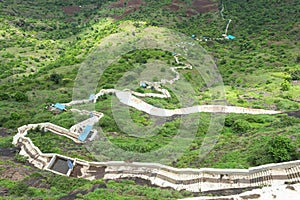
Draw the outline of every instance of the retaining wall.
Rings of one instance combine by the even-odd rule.
[[[210,168],[194,169],[189,168],[179,169],[155,163],[137,163],[139,162],[127,163],[122,161],[102,162],[88,162],[83,160],[71,158],[56,154],[44,154],[38,149],[26,135],[28,130],[38,127],[44,127],[55,133],[62,130],[65,132],[66,130],[50,123],[41,123],[43,124],[21,126],[18,130],[18,134],[14,138],[13,143],[21,147],[21,154],[27,156],[29,161],[39,168],[59,174],[48,167],[54,156],[62,157],[62,158],[74,160],[74,168],[77,164],[81,175],[76,177],[85,178],[91,180],[99,178],[110,179],[135,178],[139,178],[150,181],[154,185],[161,187],[170,187],[177,190],[186,190],[196,192],[237,188],[244,188],[271,185],[281,185],[287,182],[300,182],[300,160],[276,164],[271,164],[245,169],[214,169]],[[60,133],[69,138],[70,135]],[[66,175],[71,175],[71,171]]]

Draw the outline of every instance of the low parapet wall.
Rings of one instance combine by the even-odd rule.
[[[300,160],[275,164],[271,164],[245,169],[216,169],[210,168],[194,169],[188,168],[180,169],[155,163],[143,163],[135,162],[129,163],[122,161],[100,162],[89,162],[84,160],[71,158],[62,155],[54,154],[46,154],[41,152],[40,149],[33,144],[30,138],[26,137],[27,131],[39,127],[44,127],[56,134],[58,130],[64,132],[59,134],[75,140],[75,139],[64,133],[69,131],[50,123],[41,123],[41,124],[21,126],[18,130],[18,134],[14,137],[13,143],[21,147],[22,151],[20,153],[28,157],[29,162],[33,163],[36,167],[56,173],[55,171],[49,169],[49,163],[53,161],[53,157],[58,157],[66,159],[74,160],[74,166],[80,175],[73,175],[71,170],[65,175],[92,180],[98,178],[111,179],[134,178],[139,178],[150,181],[154,185],[161,187],[170,187],[177,190],[186,190],[194,192],[200,192],[216,190],[220,190],[238,188],[245,188],[272,185],[281,185],[287,182],[300,182]]]

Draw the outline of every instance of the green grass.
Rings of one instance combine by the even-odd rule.
[[[187,17],[185,5],[181,10],[173,12],[164,7],[172,1],[161,1],[147,0],[139,9],[116,21],[106,17],[114,15],[122,15],[124,8],[105,9],[112,1],[89,1],[66,1],[62,2],[41,0],[37,2],[8,0],[0,3],[0,126],[6,128],[15,134],[18,127],[30,123],[51,122],[68,128],[74,123],[73,114],[67,113],[56,115],[44,109],[46,103],[67,102],[72,100],[72,91],[78,70],[88,54],[98,46],[103,38],[113,33],[133,27],[130,22],[140,21],[147,23],[140,28],[154,25],[169,28],[190,35],[195,34],[198,38],[207,37],[220,37],[226,27],[226,21],[222,20],[217,11]],[[213,57],[223,79],[228,104],[246,107],[292,111],[299,110],[300,87],[299,83],[291,80],[293,71],[299,68],[300,54],[298,38],[299,32],[299,6],[296,0],[269,2],[265,0],[249,1],[238,1],[228,0],[223,2],[225,6],[224,16],[233,20],[229,28],[229,33],[236,36],[236,40],[199,42]],[[230,115],[226,117],[225,126],[218,138],[218,142],[204,160],[200,160],[198,154],[209,125],[210,114],[201,114],[201,119],[196,138],[184,155],[173,165],[180,167],[246,168],[253,165],[248,161],[255,153],[251,148],[256,141],[267,145],[267,139],[279,135],[283,135],[291,139],[291,143],[299,148],[300,144],[299,133],[299,120],[292,117],[285,117],[281,115],[268,116]],[[167,133],[148,138],[137,139],[119,130],[112,116],[111,105],[111,96],[106,96],[95,105],[97,111],[103,112],[106,116],[99,123],[111,141],[124,148],[136,151],[148,151],[165,145],[174,135],[176,128],[168,129]],[[119,199],[181,198],[185,195],[174,192],[132,185],[128,182],[120,183],[111,182],[106,189],[98,189],[83,198],[92,199],[102,195],[102,198]],[[173,58],[168,53],[150,50],[145,50],[124,55],[123,60],[116,62],[105,71],[98,85],[98,89],[105,88],[113,88],[120,78],[145,58],[159,60],[163,62],[173,62]],[[45,151],[61,153],[88,159],[90,155],[81,147],[75,151],[64,149],[64,143],[75,148],[72,141],[47,133],[43,136],[38,134],[31,134],[37,144],[43,146]],[[209,104],[213,97],[204,87],[203,79],[192,70],[180,70],[180,74],[194,87],[195,93],[191,98],[198,104]],[[38,189],[30,188],[19,195],[13,194],[7,198],[58,198],[72,191],[73,187],[61,189],[59,184],[49,189]],[[165,99],[145,98],[145,101],[154,105],[171,109],[181,107],[179,98]],[[150,116],[130,108],[130,116],[135,124],[142,127],[155,124],[155,120],[149,121]],[[73,15],[63,14],[62,6],[75,5],[82,5],[81,11]],[[24,186],[15,182],[1,179],[0,184],[10,188],[15,187],[23,190]],[[0,147],[10,147],[11,136],[0,139]],[[57,84],[50,80],[50,75],[54,73],[61,75],[63,79]],[[78,184],[84,184],[85,189],[90,188],[90,184],[79,180]],[[70,182],[62,177],[58,182],[62,184]],[[176,127],[177,120],[165,123]],[[113,136],[108,132],[118,132]],[[288,84],[287,91],[283,84]]]
[[[192,166],[197,167],[205,167],[228,168],[247,168],[254,165],[250,163],[249,159],[256,155],[252,148],[252,143],[261,138],[266,137],[274,138],[277,135],[283,135],[292,139],[291,144],[299,148],[299,143],[300,137],[294,133],[299,132],[299,119],[290,117],[280,116],[265,116],[267,115],[258,116],[234,114],[230,114],[227,118],[222,133],[218,136],[218,141],[211,152],[202,160],[195,155],[195,151],[188,152],[181,158],[177,164],[177,166],[182,167]],[[236,121],[236,119],[242,119],[248,122],[251,128],[245,132],[241,132],[234,129],[232,122]],[[264,144],[267,140],[263,140],[259,143]],[[297,160],[300,158],[298,154]],[[231,123],[229,119],[233,120]]]
[[[190,192],[161,189],[152,187],[136,185],[133,181],[123,180],[119,182],[111,181],[105,182],[101,180],[90,181],[82,179],[78,179],[55,175],[43,172],[34,172],[22,181],[13,181],[5,179],[0,179],[0,184],[1,186],[9,189],[9,198],[3,198],[8,199],[12,198],[17,199],[33,199],[37,198],[48,199],[57,199],[66,196],[72,192],[79,192],[76,196],[77,198],[88,199],[136,199],[175,199],[193,196]],[[38,179],[40,183],[45,182],[48,188],[39,188],[26,185],[26,181],[31,179]],[[83,195],[81,193],[85,193],[89,190],[91,191],[87,194]],[[94,190],[90,190],[95,186],[96,186]]]
[[[32,130],[27,135],[40,150],[44,153],[53,153],[62,154],[66,156],[78,158],[88,160],[94,160],[93,156],[86,150],[85,146],[74,143],[71,139],[61,136],[55,134],[50,132],[44,132],[36,130]]]
[[[6,137],[2,137],[0,141],[0,148],[9,148],[13,147],[12,142],[13,137],[12,136],[8,136]]]

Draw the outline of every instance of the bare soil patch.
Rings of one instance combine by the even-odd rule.
[[[82,176],[81,170],[83,166],[78,164],[76,165],[75,166],[70,176],[73,177],[78,177]]]
[[[186,15],[190,17],[191,16],[199,14],[195,11],[196,10],[191,9],[189,9],[186,11]]]
[[[17,148],[0,148],[0,155],[0,159],[2,159],[1,157],[9,157],[13,158],[18,150]]]
[[[50,185],[45,181],[45,178],[41,177],[31,177],[24,181],[24,185],[25,184],[31,187],[39,188],[43,188],[50,189]]]
[[[90,166],[89,170],[93,172],[90,172],[93,177],[94,175],[96,179],[100,179],[104,177],[105,176],[105,172],[106,166],[100,166],[98,167],[94,166]]]
[[[129,14],[138,11],[140,6],[144,4],[142,0],[130,0],[126,3],[125,4],[125,0],[119,0],[119,1],[111,3],[107,8],[125,8],[125,10],[121,16],[110,16],[112,17],[117,20],[117,19],[121,19],[128,15]]]
[[[107,8],[118,8],[125,7],[124,1],[125,2],[124,0],[120,0],[116,2],[112,2]]]
[[[300,81],[294,80],[296,81],[292,81],[292,84],[296,85],[300,85]]]
[[[287,116],[293,116],[299,118],[300,118],[300,110],[296,111],[286,113],[289,115]]]
[[[183,1],[179,0],[173,0],[172,3],[175,4],[185,4]]]
[[[130,0],[126,3],[125,4],[125,0],[119,0],[119,1],[111,3],[107,8],[129,8],[127,9],[133,8],[137,8],[143,3],[142,0]]]
[[[171,4],[164,7],[172,11],[178,11],[180,8],[180,6],[173,4]]]
[[[164,8],[168,9],[172,11],[176,11],[175,12],[179,10],[184,8],[185,6],[186,8],[186,3],[179,0],[173,0],[171,4],[165,6]]]
[[[62,200],[72,200],[76,199],[76,197],[78,194],[85,195],[89,193],[94,191],[99,188],[107,188],[105,184],[97,184],[95,185],[91,188],[87,190],[76,190],[69,193],[68,195],[61,198],[59,199]]]
[[[192,3],[191,8],[186,11],[187,16],[192,16],[200,13],[204,13],[213,11],[217,11],[218,10],[218,6],[217,3],[211,0],[194,0]]]
[[[218,7],[216,2],[209,0],[194,0],[192,4],[193,9],[200,13],[202,13],[209,12],[214,10],[218,10]]]
[[[142,0],[130,0],[127,5],[127,7],[137,7],[141,5],[142,4]]]
[[[12,166],[11,164],[3,164],[5,165],[0,165],[2,169],[0,174],[0,178],[9,179],[15,181],[20,181],[24,179],[26,177],[31,174],[32,171],[29,169],[22,167],[24,166],[16,165]]]
[[[82,9],[78,6],[66,6],[62,7],[62,8],[65,14],[69,15],[73,15],[75,13],[80,11]]]
[[[0,185],[0,196],[8,196],[9,194],[9,189],[8,188],[2,187]]]
[[[0,137],[5,137],[10,135],[10,134],[7,129],[3,128],[0,128]]]

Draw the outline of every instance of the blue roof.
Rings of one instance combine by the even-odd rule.
[[[91,131],[93,127],[92,125],[87,125],[84,130],[82,134],[79,135],[78,140],[83,141],[81,142],[85,141]]]
[[[54,107],[60,110],[65,110],[65,105],[59,104],[61,103],[56,103]]]
[[[232,35],[228,35],[227,38],[230,39],[235,39],[236,37]]]
[[[71,169],[73,168],[73,164],[72,160],[67,160],[68,168]]]
[[[94,100],[95,96],[95,94],[91,94],[89,98],[90,101]]]
[[[146,86],[147,88],[147,84],[145,82],[141,82],[140,86],[145,88]]]

